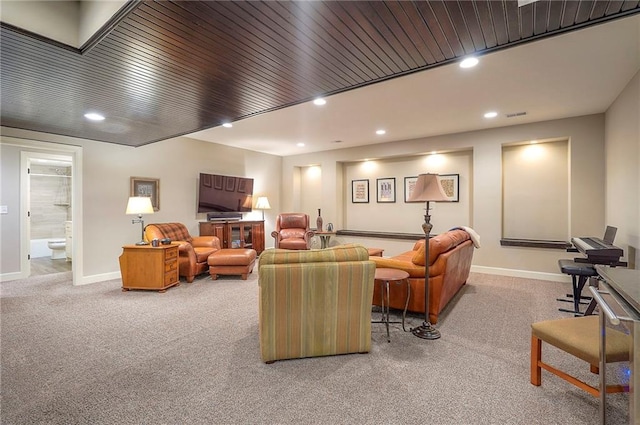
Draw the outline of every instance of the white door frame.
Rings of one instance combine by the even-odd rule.
[[[30,274],[29,254],[30,250],[30,221],[28,216],[29,206],[29,177],[27,171],[31,158],[46,158],[59,159],[63,157],[67,159],[71,158],[72,166],[71,198],[72,218],[72,233],[73,237],[72,252],[72,265],[73,285],[82,284],[83,269],[82,246],[82,230],[83,226],[82,213],[82,147],[3,136],[2,143],[14,145],[24,148],[21,153],[21,168],[20,207],[21,263],[20,278],[27,278]]]

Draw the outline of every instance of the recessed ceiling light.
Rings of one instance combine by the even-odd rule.
[[[296,146],[300,147],[304,147],[305,145],[304,143],[300,142],[296,144],[298,145]]]
[[[231,128],[234,126],[230,123],[223,123],[222,126],[226,128]]]
[[[101,121],[105,119],[106,118],[102,115],[95,113],[88,113],[84,114],[85,119],[86,118],[93,121]]]
[[[313,102],[315,105],[320,106],[324,105],[326,104],[326,100],[322,98],[316,98]]]
[[[479,60],[477,58],[473,57],[469,57],[460,62],[459,66],[462,68],[470,68],[476,66],[479,62]]]
[[[484,117],[487,118],[495,118],[498,114],[497,112],[493,111],[492,111],[484,114]]]
[[[378,135],[382,135],[386,134],[386,131],[382,129],[380,129],[376,131],[377,136]]]

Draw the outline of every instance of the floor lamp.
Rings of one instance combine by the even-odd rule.
[[[255,209],[260,210],[262,210],[262,219],[264,222],[264,210],[269,209],[271,209],[268,199],[266,196],[261,196],[257,198]]]
[[[450,200],[444,192],[441,185],[437,174],[420,174],[417,180],[413,191],[407,202],[414,202],[421,201],[426,202],[424,221],[422,226],[425,236],[425,280],[424,291],[425,315],[424,322],[419,326],[410,330],[416,336],[425,339],[438,339],[441,335],[439,331],[430,323],[429,312],[429,237],[432,227],[430,222],[429,207],[429,202],[434,201],[448,201]]]
[[[144,222],[142,219],[142,214],[153,214],[154,212],[150,197],[130,197],[127,206],[126,210],[126,214],[138,214],[138,219],[132,219],[132,224],[141,223],[141,240],[135,244],[137,245],[148,245],[149,243],[144,240]]]

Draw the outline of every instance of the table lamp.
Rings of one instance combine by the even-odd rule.
[[[261,196],[257,198],[255,209],[260,210],[262,210],[262,219],[264,222],[264,210],[271,209],[268,199],[266,196]]]
[[[419,175],[412,193],[407,202],[423,201],[426,202],[424,221],[422,227],[425,234],[425,283],[424,287],[425,317],[423,324],[410,330],[416,336],[425,339],[438,339],[441,335],[439,331],[430,323],[429,314],[429,235],[433,226],[430,222],[429,207],[429,202],[434,201],[448,201],[450,200],[444,192],[437,174],[432,174],[428,173]]]
[[[135,244],[137,245],[148,245],[149,243],[144,241],[144,222],[142,218],[142,214],[153,214],[154,212],[150,197],[129,197],[129,198],[126,210],[126,214],[129,215],[134,214],[138,215],[138,219],[132,219],[132,224],[141,223],[141,240]]]

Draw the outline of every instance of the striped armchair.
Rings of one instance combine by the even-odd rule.
[[[270,249],[262,252],[259,263],[259,328],[261,355],[264,362],[269,363],[282,359],[301,358],[341,354],[370,352],[371,342],[371,311],[374,283],[375,265],[369,258],[367,249],[361,245],[349,244],[321,250],[297,251],[282,249]]]

